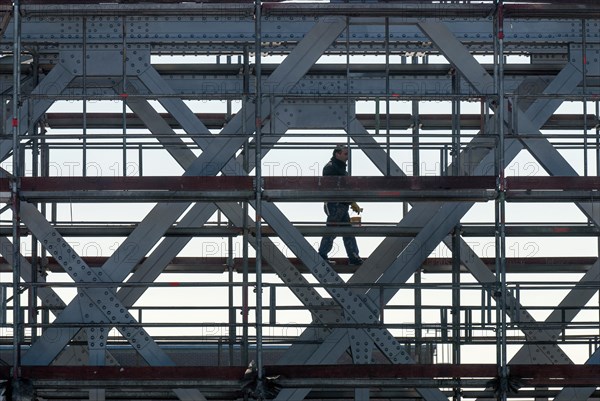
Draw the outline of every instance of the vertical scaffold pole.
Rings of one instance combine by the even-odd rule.
[[[507,351],[506,334],[507,327],[506,304],[507,299],[506,292],[506,265],[505,260],[506,242],[505,234],[506,210],[505,205],[505,163],[504,146],[505,122],[504,77],[504,52],[503,47],[504,43],[503,20],[503,0],[496,0],[495,28],[495,60],[494,67],[497,102],[496,106],[498,146],[497,161],[497,180],[496,217],[496,229],[495,233],[496,245],[496,287],[494,296],[496,300],[496,324],[497,360],[499,380],[498,393],[498,400],[505,401],[507,397],[508,383]]]
[[[386,150],[387,154],[386,165],[386,171],[385,175],[388,176],[391,174],[391,158],[392,160],[391,151],[390,124],[390,90],[391,92],[390,83],[390,34],[389,19],[387,16],[385,19],[385,69],[386,67],[385,75],[386,95],[385,99],[386,105]]]
[[[345,61],[346,75],[345,79],[346,85],[346,146],[351,150],[351,141],[350,124],[352,116],[352,101],[350,93],[350,72],[351,74],[350,65],[351,62],[350,57],[350,17],[346,17],[346,21],[345,56],[346,56]],[[348,161],[347,160],[349,174],[352,175],[353,162],[352,156],[351,152]]]
[[[11,193],[12,212],[13,268],[12,286],[13,294],[13,369],[12,376],[15,381],[19,378],[20,362],[20,331],[21,327],[20,316],[20,252],[19,219],[19,185],[20,167],[19,126],[20,110],[19,112],[20,100],[20,76],[21,72],[20,67],[21,56],[20,29],[20,7],[19,0],[13,1],[13,17],[14,29],[13,52],[13,78],[12,107],[12,143],[13,153]]]
[[[242,250],[243,263],[242,272],[242,324],[241,357],[243,366],[247,366],[249,362],[249,343],[248,339],[249,331],[248,323],[249,299],[248,294],[249,272],[248,250],[249,244],[249,204],[246,199],[243,203],[243,227]],[[244,64],[243,75],[244,79],[243,86],[243,94],[241,107],[242,117],[242,132],[247,132],[247,115],[246,113],[249,95],[250,81],[249,52],[248,47],[245,45],[243,59]],[[245,171],[250,172],[249,164],[250,166],[249,154],[250,150],[249,139],[244,142],[244,152],[243,163]]]
[[[600,124],[597,123],[595,132],[596,164],[596,176],[600,176]],[[595,106],[596,122],[600,121],[600,100],[596,100]],[[598,321],[600,321],[600,290],[598,293]],[[597,241],[597,251],[600,256],[600,236]],[[600,338],[600,324],[597,330]]]
[[[255,221],[256,229],[256,319],[256,361],[259,386],[263,378],[262,331],[262,236],[261,230],[262,208],[261,190],[262,188],[262,172],[261,165],[262,151],[261,146],[262,114],[261,61],[261,42],[262,38],[261,29],[261,0],[255,0],[255,86],[255,161],[255,199],[256,203],[255,207],[256,217]]]
[[[82,47],[82,76],[83,74],[82,81],[82,176],[87,176],[87,158],[88,154],[87,143],[87,105],[88,101],[87,96],[87,79],[88,81],[87,72],[87,17],[83,16],[82,21],[83,40]]]
[[[587,115],[588,111],[587,104],[587,59],[586,55],[587,51],[587,42],[586,38],[587,34],[586,23],[585,19],[582,19],[581,23],[582,41],[582,65],[583,77],[582,81],[583,99],[583,146],[584,176],[588,176],[588,132]]]
[[[122,141],[122,172],[123,176],[127,176],[127,56],[127,42],[126,17],[125,14],[122,18],[122,34],[123,38],[122,43],[122,90],[121,94],[122,102],[122,132],[123,136]]]
[[[460,253],[461,225],[456,225],[452,233],[452,363],[456,365],[461,364],[461,332],[460,328],[461,318],[461,304],[460,285],[461,287],[460,272],[461,264]],[[461,401],[461,394],[460,387],[456,386],[453,390],[453,401]]]

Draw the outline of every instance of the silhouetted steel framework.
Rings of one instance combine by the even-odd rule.
[[[0,212],[0,251],[3,255],[1,293],[1,375],[13,400],[152,400],[317,399],[500,400],[515,399],[573,401],[600,399],[600,241],[584,256],[566,249],[562,257],[508,257],[506,237],[598,239],[600,232],[600,5],[595,1],[335,1],[327,2],[233,1],[28,1],[0,2],[2,116],[0,193],[6,205]],[[261,168],[267,154],[293,149],[297,158],[343,141],[368,158],[378,173],[368,177],[281,177]],[[285,202],[316,203],[334,199],[402,205],[401,221],[326,228],[322,222],[297,221],[283,213]],[[330,234],[384,238],[360,267],[322,259],[307,238]],[[507,213],[507,203],[574,203],[584,218],[567,222],[554,215],[539,223],[516,223]],[[88,217],[73,219],[73,203],[112,204],[111,214],[127,203],[150,209],[143,219],[127,221],[92,210]],[[507,177],[507,168],[521,152],[529,154],[544,171],[534,177]],[[117,240],[113,255],[88,256],[78,250],[78,237]],[[226,237],[228,257],[218,258],[203,248],[182,252],[191,240]],[[157,150],[167,153],[177,166],[163,166],[161,177],[142,174]],[[477,225],[463,218],[475,203],[495,205],[490,220]],[[118,168],[98,178],[90,158],[119,154]],[[493,257],[467,244],[468,237],[494,237]],[[433,151],[440,157],[436,176],[421,170],[423,154]],[[451,112],[420,113],[423,101],[451,105]],[[172,306],[166,298],[193,289],[196,294]],[[441,243],[451,249],[451,258],[429,257]],[[465,102],[479,104],[480,113],[462,113]],[[59,160],[73,158],[66,173],[55,168]],[[536,274],[536,280],[520,282],[514,272]],[[555,272],[576,274],[576,281],[555,279]],[[66,101],[73,107],[67,112],[50,108]],[[536,291],[561,294],[538,301]],[[567,101],[580,111],[556,111]],[[214,299],[209,291],[221,287],[223,299]],[[221,101],[220,111],[208,110],[210,101]],[[171,273],[198,273],[171,281]],[[465,357],[465,349],[475,349],[476,356]],[[127,166],[136,165],[135,178]]]

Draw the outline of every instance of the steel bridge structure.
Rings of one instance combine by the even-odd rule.
[[[477,400],[600,401],[600,4],[595,0],[543,1],[174,1],[0,1],[0,96],[0,197],[0,371],[5,400],[408,400],[444,401]],[[365,263],[350,266],[338,248],[327,261],[316,252],[323,235],[357,236]],[[365,210],[361,224],[325,226],[322,202],[357,200]],[[336,143],[351,148],[348,177],[321,177],[321,170]]]

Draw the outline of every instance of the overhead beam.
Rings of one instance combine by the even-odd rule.
[[[88,129],[122,129],[123,117],[127,122],[128,128],[133,129],[145,128],[147,126],[135,113],[127,113],[124,118],[123,113],[102,113],[92,112],[86,114],[86,122]],[[600,123],[596,116],[592,114],[585,116],[574,114],[561,114],[552,116],[542,125],[541,130],[563,131],[568,130],[581,130],[584,123],[589,127],[593,127]],[[50,112],[45,114],[44,119],[49,128],[60,130],[65,129],[80,129],[83,125],[83,115],[79,113]],[[453,121],[450,115],[436,114],[419,114],[420,127],[425,130],[449,130]],[[222,129],[230,117],[224,113],[196,113],[196,117],[210,129]],[[403,130],[410,128],[415,120],[411,114],[390,114],[390,129]],[[371,130],[388,128],[381,122],[377,122],[378,118],[383,120],[383,115],[367,114],[357,114],[355,118],[366,128]],[[460,114],[460,128],[467,130],[479,130],[483,123],[482,116],[478,114]],[[174,117],[166,113],[159,114],[167,123],[170,128],[178,128],[179,124]],[[51,141],[54,136],[46,136],[46,141]],[[88,141],[93,140],[94,135],[90,133]]]

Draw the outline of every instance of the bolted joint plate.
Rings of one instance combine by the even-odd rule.
[[[86,323],[98,323],[114,325],[121,333],[126,340],[130,342],[135,349],[140,350],[146,347],[152,340],[142,327],[130,327],[127,325],[136,325],[137,322],[121,302],[113,291],[105,288],[88,288],[80,293],[80,298],[87,297],[86,300],[81,299],[81,305],[83,314],[83,318]],[[97,341],[101,341],[100,337],[98,337]]]
[[[131,315],[125,306],[121,303],[114,290],[106,288],[84,288],[79,291],[79,298],[88,297],[87,301],[82,300],[83,322],[88,323],[109,323],[114,325],[125,324],[135,324],[136,320]],[[103,271],[96,272],[84,263],[66,241],[55,231],[51,231],[41,239],[43,246],[52,254],[74,281],[84,283],[102,282]],[[150,336],[141,328],[118,327],[119,330],[128,341],[137,349],[143,349],[151,340]],[[97,310],[103,315],[98,319]]]
[[[97,44],[99,45],[89,45],[85,51],[85,58],[87,63],[85,67],[87,76],[123,76],[124,65],[127,76],[137,76],[143,72],[151,66],[149,45],[127,45],[123,55],[123,47],[119,45]],[[75,75],[83,75],[84,71],[84,51],[83,46],[68,45],[70,46],[61,46],[59,58],[60,63],[70,72]]]

